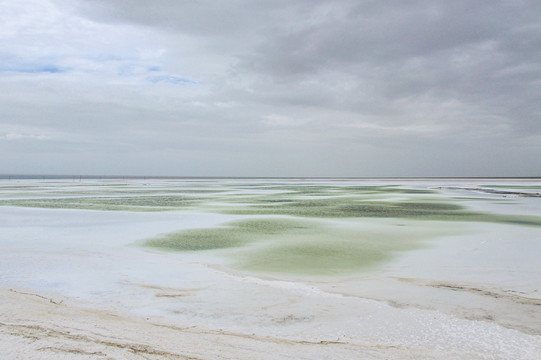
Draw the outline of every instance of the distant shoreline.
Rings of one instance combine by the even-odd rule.
[[[541,176],[494,177],[488,176],[457,177],[435,176],[413,176],[395,177],[391,176],[373,177],[322,176],[286,176],[282,177],[276,176],[180,176],[131,175],[72,175],[66,174],[62,175],[42,174],[0,174],[0,180],[98,180],[237,180],[302,180],[402,180],[406,181],[417,180],[485,180],[541,180]]]

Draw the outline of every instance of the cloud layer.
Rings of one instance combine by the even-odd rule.
[[[186,1],[107,1],[27,0],[15,2],[0,0],[0,87],[0,173],[33,173],[219,176],[541,176],[541,3],[534,1],[383,1]]]

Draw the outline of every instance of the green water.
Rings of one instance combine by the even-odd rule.
[[[449,235],[458,233],[458,228],[435,222],[428,225],[410,221],[400,222],[378,221],[374,223],[334,222],[285,218],[259,218],[232,222],[216,228],[193,229],[170,233],[146,241],[144,245],[163,250],[178,251],[229,250],[221,254],[231,259],[233,268],[251,271],[322,275],[338,275],[356,272],[372,268],[388,261],[401,252],[417,249],[427,245],[426,240],[438,236]]]
[[[198,198],[173,195],[166,196],[130,196],[108,197],[84,197],[62,198],[43,198],[27,199],[5,200],[0,201],[0,205],[30,207],[58,209],[77,209],[100,210],[110,211],[112,210],[135,211],[165,211],[173,209],[180,209],[194,204]]]
[[[278,201],[271,203],[257,203],[241,207],[227,208],[219,210],[224,213],[242,215],[283,215],[313,218],[403,218],[423,220],[442,221],[488,222],[533,226],[541,226],[541,216],[511,215],[485,213],[469,210],[466,206],[454,201],[444,202],[440,199],[431,200],[427,199],[404,200],[396,201],[387,200],[383,201],[365,200],[351,197],[315,200],[313,199],[308,200],[292,199]]]
[[[27,190],[13,195],[11,191],[19,186],[5,186],[0,189],[0,205],[60,209],[80,209],[110,211],[165,211],[194,210],[239,215],[261,216],[280,215],[308,218],[336,219],[345,218],[399,218],[440,221],[489,222],[531,226],[541,226],[541,216],[525,216],[492,214],[473,211],[468,208],[468,199],[451,198],[435,190],[410,188],[390,185],[382,186],[361,186],[314,184],[289,184],[285,183],[271,184],[260,183],[254,184],[227,184],[223,183],[207,184],[157,184],[146,186],[134,184],[110,184],[110,188],[99,183],[93,188],[88,184],[81,188],[78,184],[64,183],[65,184],[29,185]],[[24,199],[16,199],[15,196],[24,196]],[[7,191],[3,198],[2,191]]]
[[[261,236],[281,236],[285,234],[290,234],[301,229],[308,229],[308,225],[314,227],[314,223],[292,220],[260,219],[232,222],[216,228],[193,229],[165,234],[153,239],[146,241],[145,245],[170,250],[208,250],[226,248],[237,247],[261,240]]]

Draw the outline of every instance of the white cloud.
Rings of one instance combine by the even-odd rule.
[[[0,139],[4,139],[10,141],[24,139],[45,140],[51,139],[50,138],[50,137],[44,134],[33,134],[25,133],[11,132],[8,132],[4,133],[0,133]]]

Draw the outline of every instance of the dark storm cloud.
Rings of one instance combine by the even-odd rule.
[[[279,1],[185,2],[154,1],[150,7],[143,2],[90,1],[84,6],[96,20],[133,22],[177,32],[197,35],[211,47],[216,40],[236,44],[232,48],[238,61],[227,74],[246,79],[251,89],[250,93],[228,88],[222,96],[240,97],[242,101],[260,101],[275,105],[322,106],[341,108],[367,115],[382,113],[390,116],[379,121],[411,121],[396,102],[403,99],[415,102],[423,97],[437,107],[444,102],[457,101],[464,105],[466,111],[476,111],[509,124],[515,131],[527,133],[541,131],[539,124],[539,81],[541,77],[541,3],[534,1],[385,1],[283,2]]]

